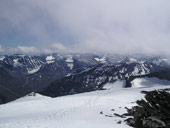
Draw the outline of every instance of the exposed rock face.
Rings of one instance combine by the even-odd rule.
[[[151,116],[147,118],[142,121],[144,127],[156,128],[165,127],[166,126],[165,122],[161,121],[161,120],[154,116]]]
[[[142,128],[170,128],[170,92],[169,94],[170,89],[163,89],[165,90],[149,91],[151,92],[142,91],[142,93],[146,94],[145,97],[145,101],[144,99],[140,100],[137,101],[138,106],[134,106],[133,108],[129,109],[127,109],[128,113],[122,115],[128,116],[132,116],[132,118],[129,118],[125,120],[127,123],[129,125],[133,127]]]

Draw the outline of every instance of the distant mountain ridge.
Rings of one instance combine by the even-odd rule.
[[[161,62],[159,58],[159,63],[155,63],[158,59],[151,61],[139,61],[125,57],[125,58],[113,64],[108,63],[104,64],[101,64],[87,68],[86,69],[78,70],[69,76],[64,77],[58,80],[57,80],[47,87],[42,93],[49,96],[53,97],[65,95],[78,93],[92,91],[100,89],[107,83],[111,83],[116,81],[119,80],[128,80],[130,77],[135,76],[141,76],[149,74],[154,72],[158,72],[163,70],[170,69],[170,66],[163,59]]]
[[[8,102],[22,96],[27,94],[33,91],[37,91],[41,90],[47,86],[53,81],[57,79],[61,78],[70,73],[80,68],[87,67],[93,65],[100,63],[99,62],[95,60],[96,56],[89,54],[84,55],[82,54],[70,55],[66,54],[62,55],[58,54],[42,55],[31,56],[27,55],[14,54],[16,55],[1,55],[0,58],[0,67],[5,71],[1,71],[0,74],[6,77],[1,77],[1,83],[4,83],[0,89],[0,96],[1,102]],[[11,94],[11,92],[6,90],[12,90],[12,92],[14,92],[18,94],[18,96]],[[7,78],[12,78],[12,80],[10,79],[4,79]],[[24,88],[23,84],[25,84]]]
[[[163,70],[169,68],[169,65],[167,60],[163,58],[159,57],[151,57],[131,56],[127,56],[107,54],[100,55],[90,54],[61,54],[53,53],[55,54],[41,55],[32,55],[34,56],[16,54],[14,55],[0,55],[0,67],[8,74],[7,77],[12,77],[13,81],[14,81],[12,85],[8,83],[8,81],[2,78],[2,82],[4,82],[3,87],[11,90],[21,96],[25,95],[33,91],[36,92],[42,92],[46,95],[53,96],[57,96],[78,93],[82,92],[91,91],[102,88],[104,84],[109,82],[113,82],[117,80],[125,79],[131,76],[149,74],[149,73]],[[4,91],[4,89],[0,88],[0,92],[7,92],[2,95],[3,99],[10,99],[5,102],[18,98],[12,95],[9,91]],[[6,74],[1,71],[0,75]]]
[[[40,84],[42,84],[37,89],[43,88],[53,81],[57,79],[61,78],[70,73],[80,68],[87,67],[89,66],[98,64],[99,62],[95,60],[96,56],[94,55],[89,54],[83,55],[84,54],[68,55],[53,54],[47,55],[38,55],[34,56],[22,55],[17,54],[15,55],[10,55],[0,56],[0,66],[7,70],[11,75],[15,77],[19,77],[23,76],[29,78],[28,82],[31,84],[28,84],[32,87],[33,86],[37,87],[39,83]]]

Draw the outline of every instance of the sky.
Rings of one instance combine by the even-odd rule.
[[[0,54],[13,53],[19,53],[28,54],[60,52],[101,53],[132,54],[139,53],[146,54],[161,54],[170,55],[170,0],[26,0],[0,0]]]

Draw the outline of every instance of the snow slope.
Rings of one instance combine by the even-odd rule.
[[[34,68],[36,69],[28,70],[28,74],[32,74],[38,72],[40,70],[41,66],[41,65],[37,67]]]
[[[134,79],[131,83],[132,83],[132,88],[146,87],[150,87],[155,86],[153,87],[157,86],[166,85],[170,85],[170,81],[165,80],[161,80],[155,77],[151,78],[146,78],[148,77],[144,78],[138,78]]]
[[[47,63],[50,64],[56,62],[54,60],[56,59],[52,56],[47,56],[46,59]]]
[[[115,116],[111,117],[104,116],[115,113],[121,114],[126,112],[125,107],[129,108],[135,105],[134,101],[141,99],[144,95],[139,92],[142,90],[150,90],[162,88],[166,88],[169,86],[155,86],[157,87],[145,88],[109,88],[109,90],[96,91],[68,96],[59,97],[57,98],[53,98],[45,97],[40,95],[27,97],[22,98],[4,105],[0,105],[0,128],[131,128],[124,123],[117,124],[118,121],[123,120]],[[102,110],[103,114],[99,114]],[[112,108],[116,111],[111,111]]]
[[[124,88],[125,86],[125,80],[118,80],[113,83],[106,83],[103,87],[103,89],[107,89],[107,90],[115,88]]]

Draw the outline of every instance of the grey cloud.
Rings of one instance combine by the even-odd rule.
[[[79,45],[63,45],[63,44],[59,42],[55,42],[57,43],[54,43],[50,45],[48,45],[50,46],[46,48],[41,51],[43,53],[78,53],[87,52],[87,50],[83,51],[81,46]]]
[[[0,52],[4,52],[4,47],[3,49],[2,45],[0,45]]]
[[[14,54],[31,54],[40,53],[40,50],[33,46],[18,46],[15,48],[11,48],[7,51],[9,51],[9,53]]]
[[[3,16],[16,26],[19,27],[21,23],[25,22],[26,29],[40,38],[47,37],[47,42],[51,36],[48,32],[46,25],[49,22],[53,26],[50,31],[54,31],[53,28],[56,29],[56,25],[60,30],[60,32],[65,34],[66,39],[68,35],[73,38],[76,45],[76,50],[78,47],[79,51],[94,52],[94,51],[99,52],[126,53],[135,53],[158,54],[170,54],[169,46],[170,47],[169,39],[170,40],[170,0],[143,0],[139,1],[133,0],[69,0],[30,0],[28,1],[14,0],[15,5],[13,8],[20,7],[18,11],[14,11],[14,15],[9,13],[15,9],[9,9]],[[56,36],[56,42],[63,42],[58,39],[56,34]],[[20,14],[16,16],[16,12],[20,12]],[[75,48],[75,45],[70,48]],[[64,48],[66,49],[61,50],[68,50],[68,48]],[[33,11],[39,11],[36,13]]]
[[[66,52],[70,50],[71,49],[69,49],[61,43],[57,42],[59,43],[54,43],[52,44],[47,48],[43,50],[43,52],[48,53],[53,53],[62,52]]]

